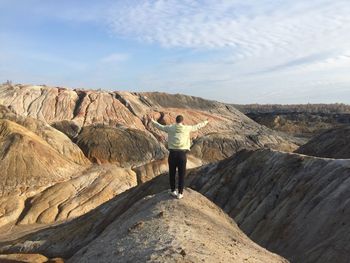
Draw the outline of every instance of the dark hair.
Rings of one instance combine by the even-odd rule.
[[[179,123],[181,123],[183,120],[184,119],[182,115],[178,115],[176,118],[176,122]]]

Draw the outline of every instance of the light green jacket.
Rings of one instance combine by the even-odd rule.
[[[189,150],[191,146],[190,135],[190,133],[196,131],[201,128],[208,124],[208,121],[205,121],[196,125],[191,126],[189,125],[178,124],[168,125],[162,125],[157,122],[153,120],[152,121],[153,125],[160,130],[161,130],[168,133],[168,149]]]

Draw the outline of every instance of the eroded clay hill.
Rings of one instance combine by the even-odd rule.
[[[315,136],[329,129],[335,128],[345,124],[348,125],[350,122],[350,105],[339,103],[334,104],[290,104],[286,105],[278,104],[263,104],[233,105],[235,107],[245,113],[250,118],[261,124],[266,126],[272,129],[284,132],[300,138],[304,138],[306,141]]]
[[[82,215],[114,197],[118,194],[137,184],[137,174],[131,170],[121,168],[116,165],[108,164],[97,166],[90,163],[78,146],[73,143],[67,136],[53,128],[44,122],[28,117],[27,118],[17,115],[3,105],[0,109],[0,225],[0,235],[7,233],[11,234],[11,230],[16,225],[48,224],[73,218]]]
[[[103,123],[107,124],[118,123],[122,123],[134,128],[145,129],[140,120],[133,114],[116,98],[115,94],[106,92],[84,91],[73,90],[62,88],[56,88],[44,86],[22,85],[5,85],[1,85],[0,94],[0,104],[11,107],[17,113],[24,116],[29,116],[50,123],[54,121],[70,120],[74,120],[78,125],[83,126],[95,123]]]
[[[49,186],[61,181],[68,180],[76,171],[80,169],[80,166],[59,153],[42,138],[17,123],[8,120],[0,119],[0,192],[0,226],[16,220],[25,207],[25,202],[27,197],[37,193]]]
[[[236,223],[219,208],[202,195],[190,189],[185,190],[186,199],[179,200],[175,199],[166,191],[140,199],[128,207],[120,207],[126,200],[121,196],[111,201],[103,207],[99,208],[83,218],[77,219],[68,224],[44,231],[36,235],[36,241],[28,241],[26,247],[22,252],[39,249],[46,256],[60,255],[69,262],[264,262],[268,263],[288,261],[277,255],[267,251],[253,242],[237,227]],[[54,233],[58,228],[60,232],[50,236],[44,243],[39,241],[50,232]],[[8,252],[16,250],[16,246],[5,246],[4,250]],[[68,230],[72,225],[76,227],[69,232]],[[81,242],[78,244],[78,236]],[[86,224],[81,224],[85,220]]]
[[[17,192],[21,193],[25,190],[32,191],[43,186],[52,184],[56,182],[67,180],[75,171],[79,170],[79,165],[70,160],[63,155],[59,153],[44,140],[36,134],[16,123],[8,120],[0,119],[0,150],[1,188],[0,194],[3,195],[10,193]]]
[[[296,152],[308,155],[322,157],[331,158],[346,159],[350,159],[350,126],[346,125],[347,126],[341,126],[336,128],[330,129],[313,138],[307,143],[296,150]]]
[[[304,262],[308,263],[329,262],[347,263],[350,251],[349,234],[349,227],[350,211],[349,207],[350,193],[350,160],[325,159],[296,154],[267,150],[257,150],[255,151],[242,151],[227,159],[214,164],[210,164],[193,170],[188,174],[186,181],[188,186],[201,193],[223,209],[253,241],[275,253],[283,256],[292,262]],[[98,208],[66,224],[36,232],[19,239],[0,244],[2,253],[16,252],[20,251],[34,253],[45,251],[45,256],[52,257],[61,256],[66,258],[74,255],[77,251],[94,241],[107,226],[145,196],[155,194],[168,189],[168,176],[164,175],[122,193],[112,200]]]
[[[15,113],[7,107],[0,105],[0,120],[7,120],[15,123],[21,126],[26,130],[31,132],[37,135],[59,153],[64,156],[68,159],[76,163],[81,165],[85,165],[90,163],[88,159],[84,155],[80,148],[75,144],[65,135],[53,128],[45,122],[29,117],[24,117]]]
[[[268,150],[259,150],[255,151],[243,151],[230,158],[215,165],[209,165],[193,172],[191,186],[212,200],[233,218],[244,232],[253,240],[259,244],[287,258],[292,262],[348,262],[350,251],[349,237],[350,227],[348,223],[350,216],[349,202],[350,198],[350,160],[343,160],[325,159]]]
[[[254,262],[278,262],[282,259],[263,250],[238,232],[237,226],[213,205],[196,193],[189,191],[183,205],[175,200],[165,199],[165,194],[158,194],[169,187],[167,175],[155,177],[167,170],[166,134],[155,129],[149,122],[150,116],[164,124],[171,124],[177,114],[183,114],[187,124],[194,124],[208,119],[210,124],[193,135],[193,146],[189,155],[188,168],[216,161],[220,162],[194,169],[189,175],[187,181],[188,185],[212,200],[231,216],[254,241],[290,259],[316,263],[319,258],[334,258],[342,263],[342,256],[349,252],[346,240],[348,213],[347,203],[348,197],[346,175],[350,169],[347,161],[337,161],[267,150],[252,151],[263,147],[293,152],[297,147],[295,139],[275,132],[254,122],[230,105],[189,96],[158,93],[139,93],[73,90],[45,86],[1,85],[0,91],[0,125],[0,188],[0,253],[23,253],[43,254],[43,257],[85,258],[85,248],[97,257],[105,256],[106,261],[117,255],[122,259],[127,257],[126,250],[136,260],[153,248],[152,235],[142,250],[130,252],[130,245],[142,246],[143,235],[154,231],[153,224],[161,230],[154,238],[158,238],[166,249],[154,251],[148,254],[152,262],[166,257],[170,261],[183,260],[187,262],[204,260],[213,261],[215,257],[226,262],[234,256]],[[175,226],[169,218],[182,228],[178,236],[172,237],[175,243],[185,243],[184,248],[168,247],[168,239],[159,235]],[[198,220],[209,228],[202,232],[198,230],[196,225],[189,225],[176,214],[170,214],[177,210],[190,212],[189,222]],[[195,245],[202,239],[209,244],[210,255],[204,254],[201,247],[194,247],[184,237],[193,231]],[[163,207],[167,212],[156,218],[151,217]],[[119,251],[105,243],[104,238],[119,246]],[[153,199],[142,200],[146,195],[157,194]],[[227,226],[227,234],[219,230],[222,224]],[[144,222],[139,230],[137,223],[139,219]],[[218,254],[219,243],[225,250]],[[233,155],[242,149],[252,150]],[[237,235],[236,243],[228,238]],[[202,207],[207,214],[197,213]],[[330,248],[334,244],[338,247],[336,251]],[[251,252],[254,258],[245,258]],[[223,233],[213,237],[214,232]],[[143,214],[144,207],[150,209]],[[98,254],[97,250],[103,250],[103,254]],[[330,213],[336,218],[329,219]],[[136,224],[128,225],[127,220]],[[122,225],[119,230],[113,230]]]
[[[191,125],[208,119],[210,123],[206,127],[193,135],[195,145],[192,154],[206,162],[221,160],[242,149],[255,149],[263,147],[267,147],[291,152],[297,148],[297,142],[294,138],[279,134],[263,126],[259,125],[231,106],[226,104],[185,95],[172,95],[164,93],[142,93],[116,92],[84,90],[74,90],[43,86],[19,85],[11,85],[3,84],[0,88],[0,103],[10,108],[18,114],[33,117],[47,122],[67,135],[72,139],[76,140],[84,127],[103,123],[108,134],[108,127],[136,129],[149,135],[161,142],[165,143],[165,134],[155,129],[148,121],[148,117],[152,117],[162,123],[167,124],[173,123],[176,115],[183,114],[187,124]],[[104,150],[96,149],[96,144],[90,145],[88,149],[85,144],[84,152],[99,152],[98,158],[90,160],[111,160],[110,155],[119,155],[115,147],[107,146]],[[96,136],[97,145],[105,145],[106,140]],[[84,133],[87,138],[95,135]]]
[[[84,126],[81,132],[76,139],[76,143],[82,150],[87,157],[94,162],[99,163],[114,163],[121,167],[137,167],[148,163],[154,160],[159,160],[165,158],[167,151],[164,146],[157,141],[153,136],[149,136],[149,133],[140,130],[129,128],[121,128],[102,125]]]

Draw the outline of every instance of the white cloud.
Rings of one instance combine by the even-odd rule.
[[[350,41],[350,2],[346,0],[320,0],[316,1],[290,0],[279,1],[255,0],[240,1],[232,0],[210,1],[173,0],[159,1],[133,1],[117,7],[108,16],[111,30],[117,36],[157,45],[170,50],[176,48],[196,50],[203,53],[204,58],[199,61],[189,58],[179,63],[164,63],[141,79],[141,86],[165,91],[170,89],[201,96],[210,97],[227,101],[244,102],[296,102],[328,99],[327,94],[332,94],[333,98],[340,98],[334,95],[338,90],[344,100],[350,100],[350,76],[348,72],[350,67],[349,47]],[[219,50],[223,53],[215,59],[205,59],[207,55]],[[327,91],[327,87],[333,91]]]
[[[203,1],[175,0],[159,1],[140,1],[118,6],[111,14],[109,18],[112,30],[118,35],[159,44],[165,47],[214,48],[232,47],[237,54],[248,56],[254,56],[264,54],[268,52],[283,52],[294,53],[296,49],[304,49],[308,50],[344,46],[344,41],[349,42],[350,19],[348,15],[350,11],[350,1],[337,0],[303,1],[299,0],[275,1],[254,0],[242,1]],[[333,41],[325,41],[331,38]],[[316,48],[313,43],[317,43]]]
[[[55,3],[39,3],[39,0],[29,0],[24,3],[14,4],[7,0],[8,12],[15,8],[16,15],[44,21],[48,18],[62,20],[69,25],[84,23],[89,26],[95,24],[90,33],[92,38],[101,37],[92,30],[107,27],[114,37],[105,41],[117,41],[119,53],[112,53],[85,64],[45,54],[35,54],[36,59],[54,65],[63,65],[71,69],[73,78],[83,73],[85,83],[107,83],[114,83],[120,78],[132,80],[131,90],[136,86],[142,89],[181,92],[231,102],[243,103],[256,102],[301,102],[325,99],[340,99],[344,102],[350,102],[350,15],[350,0],[344,0],[200,0],[139,0],[119,1],[109,0],[76,2],[65,0]],[[130,58],[129,53],[134,54],[128,67],[120,67]],[[151,50],[149,54],[144,55],[145,51]],[[23,13],[17,13],[18,8]],[[133,41],[139,42],[136,46]]]

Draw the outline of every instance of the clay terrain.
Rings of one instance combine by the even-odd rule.
[[[331,129],[329,129],[322,133],[314,137],[307,143],[298,148],[295,152],[308,155],[321,157],[343,159],[350,159],[350,148],[348,147],[350,139],[350,126],[346,125],[338,127]]]
[[[350,132],[347,126],[329,126],[325,133],[320,131],[311,139],[283,129],[271,129],[254,121],[232,105],[185,95],[154,92],[137,93],[113,91],[101,91],[6,83],[0,86],[0,262],[267,262],[300,262],[304,263],[333,262],[348,263],[350,253],[350,165],[349,144]],[[192,135],[192,147],[188,155],[186,185],[183,199],[177,199],[169,195],[167,157],[167,135],[153,127],[150,117],[165,125],[173,123],[177,114],[183,114],[186,124],[191,125],[207,120],[209,124]]]
[[[254,104],[250,105],[233,105],[255,121],[272,129],[290,134],[306,141],[317,135],[322,133],[329,129],[346,126],[348,126],[350,122],[350,106],[343,104],[315,104],[293,105],[265,105]]]

